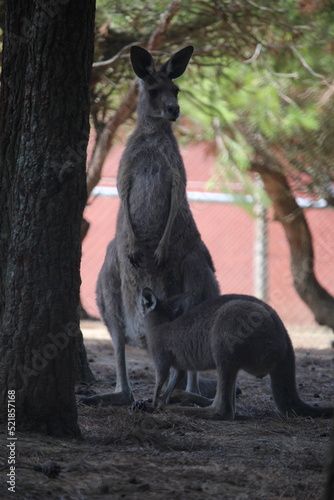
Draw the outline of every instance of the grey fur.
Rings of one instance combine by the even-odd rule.
[[[141,79],[138,107],[137,127],[130,138],[120,162],[117,181],[121,203],[117,220],[116,237],[110,242],[97,284],[97,302],[102,317],[112,337],[115,350],[117,380],[116,393],[91,396],[80,401],[87,404],[95,404],[101,400],[106,404],[129,404],[134,400],[128,378],[125,357],[125,343],[146,347],[146,331],[144,318],[139,312],[137,300],[139,290],[146,286],[152,287],[160,300],[192,288],[196,292],[183,303],[182,312],[209,298],[217,296],[220,292],[211,257],[199,234],[186,197],[186,173],[171,123],[179,116],[179,106],[177,100],[177,88],[172,79],[181,75],[185,70],[193,51],[193,47],[186,47],[172,56],[159,71],[155,71],[152,57],[147,51],[139,47],[132,47],[131,58],[134,70]],[[192,389],[196,390],[196,377],[192,377]]]
[[[238,371],[242,369],[258,378],[270,374],[272,391],[277,408],[282,415],[289,416],[330,417],[334,415],[334,408],[311,407],[300,399],[296,389],[294,352],[287,330],[276,312],[268,305],[255,297],[244,295],[224,295],[207,301],[173,320],[186,295],[177,296],[164,301],[159,300],[150,289],[146,288],[142,292],[140,300],[142,313],[146,320],[148,347],[156,367],[156,382],[153,405],[162,407],[168,404],[169,398],[174,388],[172,383],[160,399],[161,389],[168,376],[171,366],[178,371],[178,376],[173,379],[176,383],[186,370],[200,370],[217,369],[218,377],[216,394],[214,400],[207,400],[196,395],[192,397],[187,395],[188,400],[207,406],[206,408],[177,408],[173,410],[190,415],[213,419],[233,420],[235,416],[235,384]]]

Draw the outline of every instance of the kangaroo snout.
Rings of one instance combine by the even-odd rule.
[[[168,104],[167,107],[167,119],[170,121],[176,121],[180,114],[180,108],[178,104]]]

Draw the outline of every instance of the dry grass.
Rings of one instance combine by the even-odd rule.
[[[3,480],[0,486],[0,498],[39,499],[144,499],[203,500],[212,498],[234,500],[320,499],[325,481],[324,466],[329,445],[331,421],[295,418],[284,421],[276,412],[271,396],[268,380],[259,380],[242,373],[237,381],[243,393],[237,399],[238,420],[231,422],[210,422],[167,413],[140,413],[125,407],[79,407],[79,421],[84,440],[80,441],[50,438],[40,435],[17,434],[17,461],[16,494],[9,494]],[[311,404],[328,405],[333,397],[333,350],[329,348],[310,352],[300,347],[297,351],[297,368],[300,397]],[[107,337],[96,333],[100,326],[87,328],[87,349],[98,381],[92,388],[101,393],[114,384],[115,377],[111,344]],[[152,364],[143,351],[129,347],[128,354],[131,377],[137,398],[152,396],[154,373]],[[54,477],[50,477],[53,465],[44,466],[41,471],[34,470],[35,465],[55,462],[61,471]],[[5,447],[5,433],[0,436]]]

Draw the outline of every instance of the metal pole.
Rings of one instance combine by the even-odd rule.
[[[255,204],[254,210],[256,215],[255,226],[254,262],[254,295],[260,299],[266,302],[268,301],[268,218],[267,209],[260,200]]]

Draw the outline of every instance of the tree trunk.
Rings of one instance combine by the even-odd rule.
[[[324,500],[334,500],[334,421],[333,424],[331,434],[330,448],[328,457],[327,468],[327,477],[325,491]]]
[[[334,330],[334,299],[318,282],[314,272],[314,255],[311,234],[302,209],[297,204],[290,189],[290,187],[284,175],[280,173],[272,171],[262,166],[254,165],[251,170],[259,173],[263,181],[265,189],[273,205],[276,216],[283,226],[290,247],[291,265],[291,269],[295,288],[300,297],[308,306],[314,314],[316,321],[321,325],[326,325]]]
[[[82,343],[78,313],[80,281],[81,240],[80,235],[82,214],[86,199],[85,165],[89,126],[89,99],[88,88],[92,61],[95,1],[46,0],[39,2],[32,0],[19,0],[6,3],[6,15],[4,37],[0,130],[0,211],[2,219],[0,247],[0,418],[7,421],[7,391],[15,391],[16,426],[20,429],[72,436],[80,435],[74,391],[77,355]]]

